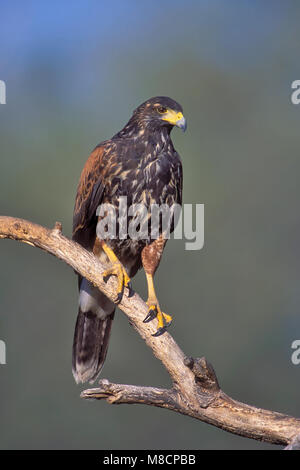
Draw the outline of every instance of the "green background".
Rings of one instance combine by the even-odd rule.
[[[187,355],[205,356],[214,366],[223,390],[233,398],[261,407],[299,416],[299,367],[291,363],[291,342],[300,338],[299,244],[300,236],[299,202],[300,198],[299,116],[300,108],[291,104],[291,82],[300,78],[299,53],[299,3],[294,1],[127,1],[0,2],[0,78],[7,84],[7,104],[0,107],[0,214],[24,218],[51,227],[57,220],[62,222],[64,234],[70,236],[75,193],[80,172],[89,153],[97,143],[113,135],[126,123],[135,107],[151,96],[167,95],[181,103],[188,122],[188,132],[173,131],[173,141],[182,158],[184,171],[184,202],[205,204],[205,247],[200,251],[185,251],[183,241],[169,241],[156,278],[159,299],[165,311],[174,316],[171,333]],[[37,249],[3,239],[0,243],[0,337],[7,345],[7,365],[0,365],[0,447],[4,449],[66,448],[77,449],[262,449],[275,447],[235,436],[190,418],[164,410],[136,405],[110,406],[104,402],[88,402],[78,398],[83,387],[76,386],[71,373],[71,348],[77,308],[77,283],[73,271],[65,264]],[[119,310],[113,326],[108,356],[102,375],[112,381],[155,386],[169,386],[169,377],[162,367]],[[147,289],[142,271],[134,280],[134,288],[145,297]]]

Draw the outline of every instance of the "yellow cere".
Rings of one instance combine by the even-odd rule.
[[[182,112],[176,112],[170,109],[168,109],[167,113],[164,114],[162,118],[163,120],[167,121],[171,124],[175,125],[179,120],[183,118],[183,116]]]

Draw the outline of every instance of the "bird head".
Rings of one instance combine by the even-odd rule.
[[[187,126],[186,121],[183,115],[183,110],[180,104],[168,97],[158,96],[159,97],[154,97],[141,104],[133,113],[133,118],[139,121],[139,123],[153,129],[167,127],[170,131],[175,126],[185,131]]]

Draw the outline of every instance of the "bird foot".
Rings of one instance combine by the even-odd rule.
[[[147,302],[146,302],[149,308],[149,310],[147,315],[143,321],[145,323],[147,323],[151,321],[155,318],[159,319],[158,320],[158,328],[156,332],[151,336],[157,337],[163,334],[170,325],[172,321],[172,317],[169,315],[161,311],[160,307],[158,303],[159,302],[153,302],[148,300]]]
[[[119,303],[122,299],[124,287],[128,288],[129,292],[127,297],[133,297],[134,293],[131,280],[122,264],[118,260],[112,263],[111,267],[103,272],[103,279],[106,284],[110,276],[112,275],[116,276],[118,280],[117,297],[115,303]]]

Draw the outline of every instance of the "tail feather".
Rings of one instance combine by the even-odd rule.
[[[91,311],[83,312],[79,309],[75,330],[73,346],[72,365],[73,375],[77,383],[90,381],[91,383],[95,381],[103,366],[106,357],[112,323],[114,316],[114,311],[109,315],[102,319],[96,314]]]

